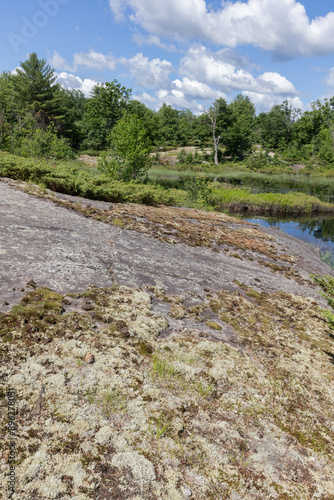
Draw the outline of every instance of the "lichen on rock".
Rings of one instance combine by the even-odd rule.
[[[25,306],[32,298],[31,294],[26,296],[20,305],[7,314],[2,325],[2,349],[12,349],[13,356],[8,368],[7,383],[18,392],[18,424],[23,438],[18,449],[17,488],[21,495],[45,498],[69,498],[74,495],[89,499],[115,490],[120,498],[153,498],[153,495],[171,498],[233,497],[254,498],[267,494],[269,498],[282,498],[283,494],[302,499],[316,493],[319,498],[330,498],[334,493],[331,483],[333,448],[333,387],[334,371],[326,353],[331,349],[330,330],[322,312],[312,300],[287,294],[256,293],[248,287],[241,287],[240,292],[208,291],[201,307],[197,306],[197,329],[180,329],[160,336],[176,315],[153,312],[160,294],[121,286],[108,289],[89,289],[81,295],[91,301],[94,318],[85,310],[67,313],[58,308],[53,309],[52,322],[41,325],[31,314],[26,322]],[[236,332],[233,342],[213,340],[201,333],[202,326],[217,332],[217,324],[203,323],[200,316],[209,310]],[[38,289],[35,294],[39,322],[50,293]],[[183,297],[183,321],[194,320],[194,306],[186,307],[187,299]],[[87,352],[94,354],[94,364],[82,360]],[[20,335],[8,336],[9,324]],[[43,330],[43,336],[37,330],[32,333],[32,325]],[[177,479],[172,481],[171,470]]]
[[[3,440],[0,463],[0,489],[5,492],[8,470],[7,387],[15,389],[17,414],[16,491],[14,498],[81,500],[93,498],[144,499],[166,498],[171,499],[316,499],[325,500],[334,498],[333,476],[334,436],[334,394],[333,335],[329,318],[324,311],[326,304],[315,284],[311,284],[301,257],[292,258],[278,250],[272,237],[261,232],[225,216],[178,210],[178,219],[171,221],[177,213],[170,207],[164,214],[176,239],[183,233],[180,249],[185,253],[188,226],[199,227],[201,238],[217,237],[231,225],[230,239],[239,244],[238,251],[269,259],[282,259],[279,265],[291,265],[302,277],[303,283],[288,278],[283,271],[262,264],[263,273],[250,278],[245,267],[241,267],[238,279],[227,267],[222,282],[196,277],[194,273],[182,278],[182,289],[175,285],[175,293],[171,292],[170,280],[180,276],[170,274],[166,280],[161,270],[151,269],[152,280],[143,284],[91,286],[68,293],[52,286],[26,286],[20,302],[0,314],[1,398]],[[146,243],[159,238],[155,231],[165,209],[136,208],[136,215],[153,221]],[[128,205],[123,208],[129,227],[129,241],[133,242],[133,231],[140,231]],[[216,254],[209,248],[195,248],[199,255],[198,266]],[[270,278],[275,275],[280,287],[274,291]],[[213,233],[216,224],[221,224],[221,232]],[[315,261],[314,268],[321,268],[322,263]],[[239,258],[235,266],[245,265]],[[114,210],[121,217],[120,207]]]

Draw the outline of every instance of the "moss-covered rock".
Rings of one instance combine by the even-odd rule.
[[[331,498],[334,494],[332,480],[334,448],[333,403],[334,368],[329,355],[333,350],[328,321],[313,300],[284,293],[259,293],[240,283],[242,292],[207,292],[207,298],[195,307],[184,307],[181,322],[197,321],[194,328],[175,329],[167,336],[160,336],[175,315],[154,312],[153,305],[158,299],[164,305],[164,295],[159,299],[152,292],[121,287],[86,290],[77,300],[89,300],[92,308],[89,312],[83,309],[67,313],[62,310],[63,296],[46,289],[37,289],[27,293],[19,305],[3,316],[0,329],[2,349],[11,354],[6,373],[6,385],[17,391],[17,424],[20,434],[16,466],[18,495],[40,498],[92,498],[117,494],[119,498],[179,498],[278,498],[304,499],[316,494],[320,498]],[[215,342],[202,335],[204,326],[219,333],[220,323],[208,320],[205,324],[194,312],[201,314],[209,309],[237,333],[237,343]],[[48,337],[48,342],[42,343],[26,329],[29,324],[39,328],[39,335]],[[87,352],[94,354],[94,364],[83,361]],[[7,466],[4,459],[1,470],[5,473]],[[0,480],[3,488],[7,479],[3,476]]]

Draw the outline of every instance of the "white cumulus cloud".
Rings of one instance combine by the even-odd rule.
[[[83,79],[73,74],[65,72],[61,72],[59,73],[55,72],[55,76],[57,77],[56,81],[61,84],[64,88],[69,89],[73,89],[82,91],[85,96],[89,98],[91,91],[99,82],[89,79]]]
[[[55,69],[61,71],[68,71],[72,72],[77,70],[70,64],[56,51],[54,51],[53,55],[48,61],[51,66]]]
[[[249,72],[242,68],[238,68],[231,62],[226,60],[225,56],[226,54],[224,50],[213,53],[208,50],[202,45],[194,45],[182,59],[180,65],[180,73],[189,78],[204,82],[211,85],[215,85],[225,92],[230,93],[236,90],[241,90],[254,87],[256,83],[254,78]]]
[[[304,109],[304,104],[298,96],[293,98],[289,97],[282,98],[282,96],[273,94],[265,94],[248,91],[244,91],[242,95],[248,96],[255,105],[258,113],[263,112],[267,112],[275,105],[280,105],[286,99],[292,107],[298,109]]]
[[[180,110],[185,109],[190,109],[193,113],[198,113],[203,109],[199,102],[184,95],[182,91],[176,89],[168,90],[162,89],[158,91],[153,96],[147,93],[138,94],[132,97],[142,102],[146,105],[157,110],[161,108],[162,104],[166,103],[168,105]]]
[[[233,47],[250,44],[275,53],[279,56],[291,57],[300,55],[305,56],[311,56],[329,54],[334,51],[334,12],[330,12],[325,16],[310,19],[304,6],[296,0],[253,0],[233,2],[229,1],[223,2],[221,7],[215,9],[210,7],[210,3],[202,0],[109,0],[109,5],[117,21],[126,17],[150,34],[160,37],[173,37],[180,40],[199,40],[212,42],[224,46]]]
[[[97,70],[104,70],[108,69],[113,70],[115,67],[117,61],[111,53],[106,55],[96,52],[91,50],[89,53],[84,53],[82,52],[74,54],[74,59],[73,64],[75,68],[82,67],[86,67],[90,69]]]
[[[170,82],[169,75],[173,70],[172,62],[155,58],[149,61],[148,57],[144,57],[142,53],[138,53],[133,57],[129,59],[123,58],[119,59],[119,62],[128,68],[131,76],[135,79],[138,84],[144,87],[151,88],[164,87],[168,87]]]
[[[226,98],[226,95],[222,92],[213,88],[206,84],[195,80],[191,80],[186,77],[181,80],[179,79],[174,80],[173,83],[175,90],[181,91],[185,96],[190,97],[203,99],[210,100],[214,100],[218,98]]]
[[[150,59],[141,53],[129,58],[122,57],[116,60],[110,54],[106,55],[92,51],[87,54],[83,53],[76,53],[73,57],[73,63],[69,63],[56,51],[49,62],[55,66],[58,71],[58,80],[67,88],[80,88],[86,96],[97,82],[89,79],[82,79],[74,74],[77,68],[86,67],[92,70],[111,69],[117,65],[127,69],[129,76],[135,80],[138,94],[136,98],[151,107],[158,108],[164,103],[169,104],[178,109],[188,108],[197,113],[202,106],[208,107],[216,99],[221,97],[229,101],[238,93],[249,96],[256,105],[258,111],[266,110],[288,98],[295,107],[302,107],[299,95],[292,82],[282,75],[276,72],[265,72],[259,75],[253,74],[245,67],[250,65],[246,60],[229,49],[222,49],[216,52],[212,52],[202,45],[197,44],[191,46],[188,51],[182,58],[178,68],[174,68],[171,62],[165,59],[156,58]],[[334,80],[334,70],[327,78]]]
[[[174,44],[167,44],[161,41],[161,40],[158,36],[154,35],[151,34],[146,36],[141,33],[137,31],[132,37],[132,40],[140,46],[145,45],[149,45],[158,47],[158,48],[172,52],[177,52],[178,50]]]
[[[226,53],[223,49],[214,53],[210,51],[205,47],[197,44],[190,48],[188,52],[181,61],[180,68],[180,73],[190,79],[196,80],[218,88],[222,92],[229,94],[236,92],[250,91],[259,93],[270,94],[277,94],[283,96],[295,96],[297,92],[293,84],[283,76],[275,72],[266,72],[258,76],[254,76],[246,69],[235,66],[230,56],[226,59]]]
[[[86,68],[94,70],[105,70],[107,69],[114,70],[117,63],[117,60],[110,53],[106,55],[91,50],[89,53],[80,52],[74,54],[72,63],[68,63],[56,50],[53,55],[49,60],[49,64],[54,68],[59,71],[63,71],[76,72],[80,68]]]
[[[257,84],[260,90],[268,89],[268,92],[275,94],[286,95],[292,95],[296,94],[296,90],[293,84],[283,76],[278,73],[274,72],[266,72],[257,78]]]
[[[329,71],[329,73],[326,79],[325,80],[326,85],[333,90],[334,88],[334,67],[332,67]]]

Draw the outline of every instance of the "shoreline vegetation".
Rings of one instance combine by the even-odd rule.
[[[232,188],[221,188],[215,190],[212,196],[219,210],[227,209],[231,212],[244,214],[245,213],[269,215],[276,214],[289,214],[293,215],[306,214],[319,214],[334,213],[334,204],[321,202],[318,198],[298,192],[285,193],[251,193],[248,189]]]
[[[45,188],[67,194],[116,203],[138,203],[153,205],[181,206],[185,207],[219,211],[227,210],[234,213],[243,213],[270,215],[298,215],[329,214],[334,213],[334,204],[321,201],[316,197],[300,192],[278,193],[252,193],[248,187],[236,187],[231,183],[209,182],[210,178],[203,174],[199,176],[196,172],[182,180],[183,189],[167,186],[171,182],[161,177],[154,180],[149,180],[145,183],[133,182],[128,183],[112,179],[95,168],[89,167],[78,161],[49,161],[23,158],[8,153],[0,152],[0,176],[20,180],[34,182]],[[256,181],[262,180],[263,185],[268,181],[270,176],[236,171],[234,179],[252,179]],[[216,178],[223,180],[233,179],[233,172],[225,172],[216,173]],[[324,185],[325,178],[308,177],[311,185]],[[298,184],[297,174],[293,173],[290,177]],[[305,182],[306,176],[302,175],[301,182]],[[279,175],[272,181],[278,182]],[[329,179],[329,183],[333,183],[333,179]],[[287,174],[283,176],[287,181]]]

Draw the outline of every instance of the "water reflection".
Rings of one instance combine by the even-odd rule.
[[[330,217],[318,216],[320,217],[304,218],[286,218],[260,217],[252,218],[246,217],[245,219],[253,223],[266,227],[276,228],[284,232],[301,240],[311,244],[319,249],[323,260],[332,267],[334,268],[334,217]]]

